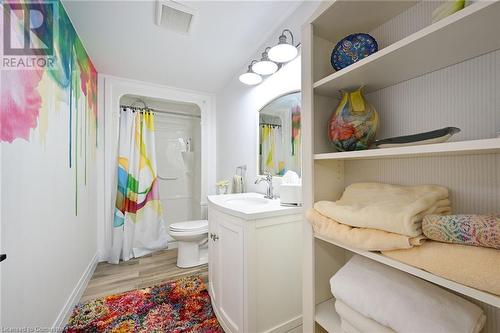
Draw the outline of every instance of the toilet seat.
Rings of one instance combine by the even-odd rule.
[[[191,221],[187,221],[174,223],[169,226],[169,230],[173,232],[180,233],[184,232],[189,233],[203,233],[208,232],[208,220],[195,220]]]

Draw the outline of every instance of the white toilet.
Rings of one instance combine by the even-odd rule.
[[[189,221],[174,223],[169,226],[169,233],[174,239],[178,241],[178,249],[177,266],[181,268],[186,268],[204,264],[208,262],[208,220],[197,220],[195,221]]]

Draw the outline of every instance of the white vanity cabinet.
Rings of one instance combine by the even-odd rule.
[[[287,332],[301,326],[302,302],[302,265],[301,261],[302,243],[302,225],[303,217],[301,208],[293,207],[281,207],[278,200],[266,200],[260,194],[248,193],[228,195],[209,196],[208,216],[209,222],[209,291],[215,313],[225,331],[229,333],[246,332]]]

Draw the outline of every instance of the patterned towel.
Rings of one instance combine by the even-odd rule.
[[[433,240],[442,242],[462,244],[494,248],[500,250],[500,215],[474,215],[428,215],[424,217],[422,225],[424,235]]]

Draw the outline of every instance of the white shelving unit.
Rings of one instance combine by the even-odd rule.
[[[448,187],[451,191],[453,208],[456,213],[485,213],[500,209],[500,138],[496,137],[500,127],[500,99],[497,92],[500,82],[500,1],[475,1],[462,10],[436,23],[429,22],[434,3],[415,1],[360,1],[338,0],[324,4],[302,29],[302,80],[303,194],[305,210],[311,208],[316,200],[338,200],[347,185],[359,181],[377,181],[410,184],[434,183]],[[304,221],[303,332],[341,332],[339,319],[334,310],[334,300],[330,292],[329,279],[353,254],[358,254],[446,288],[475,302],[484,309],[488,319],[483,333],[500,332],[500,297],[486,292],[469,287],[386,257],[379,253],[360,250],[314,235],[309,223]],[[374,149],[350,152],[334,152],[326,138],[325,123],[338,102],[339,90],[357,88],[364,85],[367,100],[375,93],[381,126],[387,136],[406,135],[458,124],[462,131],[457,141],[428,145]],[[374,33],[383,40],[390,40],[377,53],[335,73],[329,64],[331,50],[340,39],[349,34],[358,32]],[[477,98],[478,92],[486,100],[473,110],[457,107],[457,100],[464,102]],[[465,87],[470,79],[470,89],[462,89],[459,96],[443,85],[454,86],[459,78]],[[439,117],[438,110],[429,110],[428,98],[440,106],[447,117]],[[440,93],[431,96],[423,90],[407,90],[429,86]],[[404,90],[406,99],[403,104],[396,98]],[[383,108],[392,110],[389,117],[385,117]],[[416,95],[423,100],[408,98],[408,94]],[[415,117],[414,110],[419,110],[421,119]],[[404,130],[398,131],[398,124],[404,124]],[[493,113],[488,105],[498,109]],[[418,27],[412,31],[407,25]],[[443,73],[455,73],[448,76]]]
[[[438,276],[413,266],[408,265],[387,257],[377,252],[360,250],[323,237],[315,234],[315,238],[316,238],[342,248],[349,251],[376,261],[392,267],[431,282],[435,284],[457,292],[461,294],[472,298],[493,306],[500,308],[500,297],[477,289],[466,286]]]
[[[313,86],[315,93],[322,95],[337,95],[340,89],[350,89],[364,86],[367,93],[446,67],[500,48],[500,39],[497,34],[500,29],[500,18],[499,11],[500,3],[491,1],[482,1],[465,8],[461,11],[408,36],[370,56],[356,63],[315,82]]]
[[[343,160],[366,159],[375,159],[387,157],[393,157],[430,156],[458,155],[475,154],[492,154],[500,152],[500,138],[495,138],[491,139],[486,139],[443,143],[403,147],[384,148],[347,152],[338,152],[314,154],[314,160],[327,160],[332,159]]]
[[[342,333],[341,324],[341,320],[335,311],[335,298],[331,298],[321,303],[316,306],[316,312],[315,319],[318,324],[323,328],[329,332]]]

